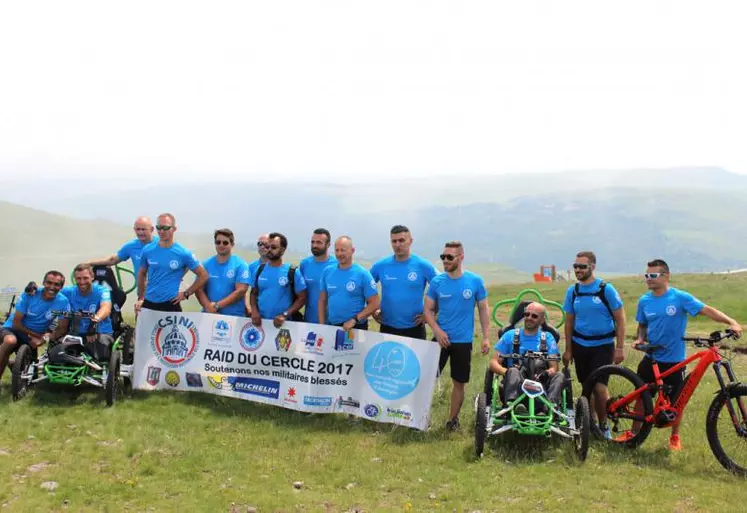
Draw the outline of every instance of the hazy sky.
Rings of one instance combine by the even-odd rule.
[[[59,0],[0,3],[0,176],[97,173],[101,176],[234,176],[248,179],[300,177],[343,180],[355,173],[374,179],[462,171],[477,173],[698,165],[714,165],[747,174],[747,87],[745,2],[694,1],[451,1],[239,1],[235,2],[141,1],[118,2]]]

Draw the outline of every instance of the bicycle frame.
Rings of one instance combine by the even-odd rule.
[[[614,412],[637,399],[646,391],[658,393],[652,414],[648,416],[622,414],[617,416],[644,422],[651,423],[658,427],[669,427],[680,420],[691,397],[704,375],[709,366],[713,365],[721,389],[726,389],[726,383],[721,372],[721,367],[725,368],[729,382],[736,382],[735,377],[728,362],[723,362],[717,347],[713,346],[696,353],[661,374],[656,360],[651,363],[655,379],[609,405],[608,412]],[[684,384],[673,405],[666,394],[660,392],[664,389],[664,379],[673,374],[680,371],[695,360],[700,360],[696,367],[686,376]],[[677,416],[665,424],[657,424],[655,421],[658,414],[668,410],[674,410]]]

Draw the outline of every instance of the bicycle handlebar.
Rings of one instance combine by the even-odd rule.
[[[532,359],[536,359],[548,361],[560,361],[561,359],[560,355],[550,355],[546,353],[530,351],[525,352],[527,353],[522,354],[518,353],[504,354],[500,354],[500,357],[504,359],[519,359],[523,358]]]
[[[683,337],[682,340],[694,342],[696,346],[711,346],[720,341],[729,338],[735,340],[739,338],[737,333],[730,329],[727,329],[723,331],[714,331],[707,338],[699,337]]]
[[[93,319],[96,314],[89,311],[82,310],[74,311],[51,310],[50,312],[54,317],[72,318],[78,317],[83,318]]]

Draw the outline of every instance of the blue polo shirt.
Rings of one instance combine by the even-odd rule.
[[[147,284],[144,298],[155,303],[170,301],[178,295],[181,282],[186,269],[193,271],[199,267],[200,263],[192,252],[188,250],[178,243],[174,243],[168,248],[160,247],[159,242],[155,241],[146,246],[142,252],[141,265],[147,264]]]
[[[603,335],[615,331],[614,319],[610,311],[615,311],[623,306],[622,299],[611,283],[605,283],[604,295],[611,307],[609,311],[599,296],[576,295],[575,300],[573,296],[575,285],[570,286],[567,290],[563,307],[564,312],[575,315],[574,330],[581,334],[589,336]],[[598,340],[590,340],[573,335],[573,341],[585,347],[599,346],[612,343],[615,336],[606,337]],[[599,293],[601,279],[597,278],[591,283],[587,285],[579,283],[579,293],[588,294]]]
[[[74,312],[82,310],[94,314],[101,308],[102,304],[107,303],[112,304],[110,290],[103,286],[97,284],[93,284],[87,295],[83,295],[78,286],[72,286],[64,287],[60,293],[67,297],[70,303],[71,308]],[[111,315],[98,324],[97,333],[104,334],[113,334]],[[83,334],[87,333],[91,321],[86,318],[81,318],[77,328],[77,334]]]
[[[13,312],[3,325],[6,328],[12,328],[13,318],[17,312],[23,313],[22,323],[26,328],[39,334],[42,334],[48,330],[54,319],[52,310],[69,312],[71,308],[69,300],[63,294],[59,293],[51,300],[47,300],[43,298],[43,289],[39,288],[34,295],[24,293],[16,304]]]
[[[321,290],[327,294],[327,323],[339,325],[351,319],[357,314],[364,309],[368,299],[378,294],[375,282],[369,271],[355,263],[347,269],[341,269],[337,266],[327,268],[322,275],[321,282]]]
[[[319,323],[318,303],[321,290],[321,277],[325,269],[329,267],[333,267],[337,265],[337,259],[331,255],[324,261],[318,261],[313,255],[303,259],[299,267],[307,286],[307,301],[305,306],[304,321],[312,323]]]
[[[474,336],[474,312],[477,302],[487,298],[487,290],[481,277],[469,271],[465,271],[460,278],[451,278],[448,273],[442,273],[432,279],[427,293],[428,297],[436,302],[438,309],[437,322],[440,328],[446,332],[451,343],[472,343]]]
[[[382,324],[400,329],[412,328],[416,325],[414,319],[418,315],[423,314],[424,304],[424,293],[428,284],[438,273],[432,264],[419,256],[412,254],[407,260],[399,261],[393,255],[377,261],[371,268],[371,274],[376,282],[381,283],[382,298],[381,303]]]
[[[203,261],[203,266],[208,274],[208,279],[204,290],[210,302],[216,302],[222,300],[236,290],[236,284],[250,284],[250,273],[248,269],[248,265],[243,259],[233,254],[225,263],[219,263],[216,255]],[[244,301],[240,299],[232,304],[221,309],[218,313],[226,315],[245,316],[245,308]]]

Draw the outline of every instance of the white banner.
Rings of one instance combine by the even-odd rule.
[[[354,330],[347,333],[337,327],[288,321],[278,330],[270,320],[264,320],[258,328],[248,318],[201,313],[171,313],[142,310],[137,319],[133,387],[143,390],[165,389],[204,392],[315,413],[346,413],[376,421],[398,424],[423,430],[428,428],[432,395],[437,375],[440,347],[436,343],[370,331]]]

